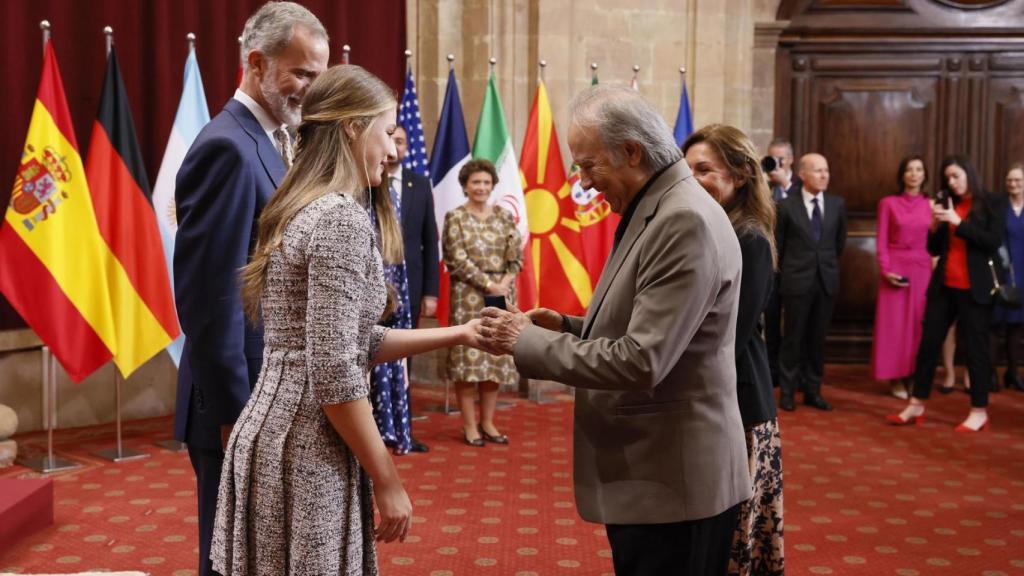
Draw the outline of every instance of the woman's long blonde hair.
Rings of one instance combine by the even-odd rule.
[[[776,210],[768,185],[768,181],[761,167],[759,158],[752,142],[741,130],[732,126],[720,124],[709,124],[688,137],[682,147],[683,155],[693,145],[703,143],[710,147],[725,165],[731,177],[740,182],[732,199],[723,206],[735,231],[739,233],[752,230],[759,232],[768,240],[772,256],[773,269],[777,263],[777,255],[774,232],[776,217]]]
[[[371,204],[377,216],[380,238],[380,251],[384,262],[388,264],[402,264],[404,260],[404,241],[397,213],[391,198],[389,182],[389,175],[385,174],[381,185],[371,189]],[[396,193],[400,196],[402,191],[396,189]]]
[[[356,137],[364,142],[371,126],[386,112],[396,107],[397,102],[391,89],[374,75],[356,65],[338,65],[328,69],[312,83],[303,101],[302,122],[299,126],[293,165],[282,183],[263,210],[259,219],[258,236],[251,260],[241,271],[241,290],[244,309],[249,319],[255,323],[259,317],[259,306],[266,281],[266,276],[271,255],[281,244],[285,228],[296,214],[309,204],[328,193],[339,192],[354,195],[362,202],[358,169],[368,176],[365,158],[356,160],[346,127],[351,127]]]

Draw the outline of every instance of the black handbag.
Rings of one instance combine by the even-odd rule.
[[[1009,309],[1019,309],[1022,305],[1022,299],[1020,291],[1015,285],[1014,271],[1012,262],[1009,262],[1007,267],[1009,271],[1011,282],[1010,284],[1001,284],[992,259],[988,259],[988,263],[993,279],[993,287],[991,294],[996,305]],[[1003,262],[1009,261],[1009,257],[1004,257]],[[1001,253],[1006,249],[1000,246]]]

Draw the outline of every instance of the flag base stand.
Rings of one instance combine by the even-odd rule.
[[[41,457],[24,459],[24,460],[19,459],[17,463],[40,473],[46,474],[54,472],[78,468],[82,466],[80,463],[55,456],[45,456]]]
[[[47,456],[31,458],[19,458],[16,462],[21,465],[43,474],[73,469],[81,467],[80,463],[55,456],[53,449],[53,433],[56,423],[57,390],[56,377],[56,364],[48,346],[43,346],[41,351],[42,363],[42,370],[41,374],[44,406],[44,423],[47,430]]]
[[[139,460],[150,457],[150,454],[134,450],[121,448],[112,448],[94,452],[96,456],[118,463],[125,461]]]
[[[171,439],[172,440],[159,441],[154,444],[158,446],[170,451],[175,452],[183,452],[187,451],[187,444]]]
[[[116,434],[116,447],[102,450],[93,453],[97,456],[117,463],[148,458],[150,454],[134,450],[124,448],[122,441],[121,387],[123,379],[115,368],[115,406],[116,414],[115,418]]]

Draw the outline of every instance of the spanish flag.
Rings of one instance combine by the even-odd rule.
[[[152,202],[152,195],[136,136],[130,109],[115,50],[111,46],[97,117],[93,127],[85,169],[100,234],[116,261],[107,267],[111,308],[117,345],[113,360],[126,378],[142,364],[168,346],[178,336],[179,328],[159,230]]]
[[[537,296],[537,305],[573,315],[583,315],[591,300],[593,284],[584,262],[581,225],[576,216],[576,205],[571,195],[571,186],[567,180],[545,85],[542,80],[538,86],[524,140],[520,162],[520,174],[523,186],[530,231],[530,253],[532,265],[532,278]]]
[[[52,42],[45,47],[42,74],[24,148],[4,222],[0,229],[0,289],[20,315],[50,348],[72,380],[78,383],[113,357],[116,351],[116,326],[112,310],[108,278],[118,266],[100,233],[77,145]]]

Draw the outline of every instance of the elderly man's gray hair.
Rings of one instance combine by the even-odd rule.
[[[629,140],[640,145],[644,165],[653,173],[678,161],[683,157],[675,142],[673,134],[661,114],[644,98],[634,90],[625,86],[603,84],[589,87],[575,96],[570,105],[571,122],[579,128],[595,130],[615,163],[620,165],[623,160],[623,145]]]
[[[328,41],[328,34],[319,19],[310,11],[297,3],[284,1],[273,1],[265,4],[246,21],[242,36],[243,67],[247,72],[249,67],[248,54],[257,49],[270,58],[275,57],[282,52],[291,40],[295,27],[300,26]]]

